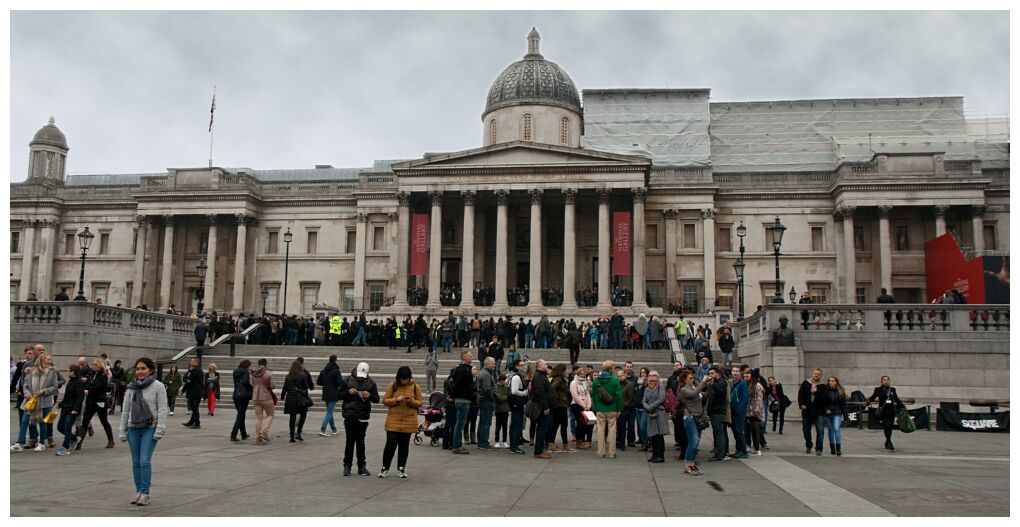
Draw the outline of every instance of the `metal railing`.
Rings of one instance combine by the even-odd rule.
[[[201,360],[202,351],[206,349],[210,349],[229,341],[230,349],[229,356],[233,357],[235,353],[236,338],[241,337],[246,337],[263,325],[261,323],[255,323],[238,333],[225,334],[221,336],[207,346],[200,346],[196,345],[187,347],[170,358],[156,361],[157,367],[157,378],[162,379],[163,367],[168,364],[174,364],[186,358],[194,352]]]

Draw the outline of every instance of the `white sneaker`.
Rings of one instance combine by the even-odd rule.
[[[18,443],[14,443],[10,448],[10,452],[22,452],[24,449],[22,445]]]
[[[42,452],[46,450],[46,448],[45,444],[41,443],[33,449],[33,450],[37,452]]]
[[[762,456],[762,451],[760,450],[756,450],[753,454],[753,455],[758,456]]]
[[[378,477],[381,478],[386,478],[388,475],[388,471],[387,469],[383,469],[379,472]]]
[[[500,447],[498,448],[508,449],[509,447],[508,443],[504,442],[502,443],[500,443]]]
[[[317,434],[323,437],[327,437],[327,438],[331,436],[332,435],[325,431],[321,431]]]
[[[406,470],[402,467],[398,467],[398,475],[400,479],[407,479],[407,475]]]
[[[169,416],[174,416],[174,412],[172,411],[170,411],[169,414]]]

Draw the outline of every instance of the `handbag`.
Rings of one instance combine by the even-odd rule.
[[[525,415],[528,419],[533,420],[539,419],[543,413],[542,407],[533,401],[529,401],[525,407]]]
[[[900,430],[904,433],[911,433],[916,431],[916,426],[912,418],[906,409],[901,409],[897,417],[897,424]]]
[[[708,417],[704,412],[699,416],[693,417],[698,430],[702,431],[710,427],[710,421]]]
[[[53,424],[56,420],[58,416],[57,412],[52,410],[43,418],[43,422],[47,424]]]
[[[314,405],[313,401],[308,393],[303,391],[295,391],[298,395],[298,401],[303,407],[308,408]]]

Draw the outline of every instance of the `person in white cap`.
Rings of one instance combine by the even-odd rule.
[[[366,362],[360,362],[353,373],[346,381],[346,390],[344,394],[342,412],[346,436],[345,452],[343,460],[343,476],[350,476],[355,449],[357,449],[358,474],[364,476],[370,476],[367,466],[365,451],[365,437],[371,412],[371,404],[381,402],[376,383],[368,376],[369,366]]]

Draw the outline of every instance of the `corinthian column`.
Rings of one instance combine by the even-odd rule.
[[[23,301],[27,301],[32,291],[32,286],[34,251],[36,227],[39,222],[36,220],[27,220],[24,222],[25,228],[24,245],[22,247],[22,263],[19,296],[19,300]]]
[[[890,223],[890,215],[893,207],[889,206],[878,206],[879,218],[879,253],[880,275],[880,287],[886,289],[891,296],[893,292],[891,282],[891,246]]]
[[[633,208],[632,228],[633,250],[633,307],[642,308],[647,308],[646,291],[645,250],[645,208],[646,188],[632,188]]]
[[[55,230],[59,224],[59,221],[54,219],[41,220],[42,229],[41,238],[42,249],[39,260],[39,267],[38,278],[39,282],[36,286],[37,297],[41,300],[48,300],[52,299],[52,268],[55,243]]]
[[[244,308],[243,304],[244,298],[243,294],[244,286],[246,255],[247,223],[250,218],[246,215],[241,214],[236,216],[237,226],[233,285],[232,300],[232,309],[236,312],[241,312]]]
[[[597,190],[599,202],[598,236],[599,252],[598,273],[599,277],[597,308],[607,309],[611,307],[610,293],[612,288],[610,274],[610,230],[609,205],[610,189],[604,188]]]
[[[365,271],[367,243],[367,214],[358,212],[357,216],[356,229],[354,279],[354,306],[356,310],[362,310],[366,309],[365,300]]]
[[[211,312],[216,309],[215,298],[216,273],[217,241],[218,236],[217,221],[216,215],[211,214],[206,216],[209,223],[208,240],[207,263],[208,269],[206,274],[204,287],[205,301],[205,308]]]
[[[139,215],[137,218],[136,246],[134,272],[134,283],[132,293],[132,298],[128,299],[129,307],[134,307],[142,304],[144,284],[144,269],[147,235],[149,224],[149,219],[143,215]]]
[[[856,303],[856,259],[854,241],[854,223],[853,216],[855,207],[843,207],[838,211],[843,223],[844,261],[844,281],[845,287],[844,298],[844,302],[848,304],[852,304]]]
[[[398,204],[398,237],[398,244],[397,257],[395,262],[396,268],[396,297],[394,303],[395,308],[404,310],[408,309],[407,298],[407,291],[409,244],[409,206],[410,194],[406,192],[397,192]]]
[[[161,310],[164,311],[170,308],[171,304],[170,296],[171,290],[171,275],[173,264],[174,219],[173,215],[164,216],[164,240],[163,255],[162,274],[160,284],[160,294]]]
[[[529,296],[528,307],[542,307],[541,291],[542,287],[542,247],[541,243],[542,225],[541,207],[542,203],[542,189],[530,189],[529,194],[531,205],[530,257],[529,270]]]
[[[462,253],[461,268],[462,272],[461,283],[461,297],[459,307],[463,309],[474,306],[473,289],[474,280],[475,228],[475,220],[474,203],[477,191],[471,190],[461,191],[464,202],[463,216]]]
[[[442,210],[442,199],[443,195],[441,191],[434,191],[429,193],[432,201],[431,222],[429,264],[428,297],[427,308],[437,308],[441,306],[440,296],[441,292],[441,284]]]
[[[564,212],[564,257],[563,280],[563,307],[576,307],[576,252],[575,211],[575,205],[577,189],[566,187],[563,191],[565,203]]]
[[[972,232],[974,251],[980,256],[985,249],[983,217],[987,209],[985,205],[972,206]]]
[[[705,304],[704,309],[709,310],[714,310],[716,299],[715,238],[715,232],[714,219],[715,213],[714,209],[702,209],[703,229],[703,255],[704,277]]]
[[[949,206],[945,205],[936,205],[935,208],[936,232],[936,237],[943,235],[947,232],[945,218],[947,211],[948,213]]]
[[[498,204],[497,211],[496,238],[496,254],[495,291],[493,307],[508,308],[507,295],[507,203],[509,191],[500,189],[495,192]]]

